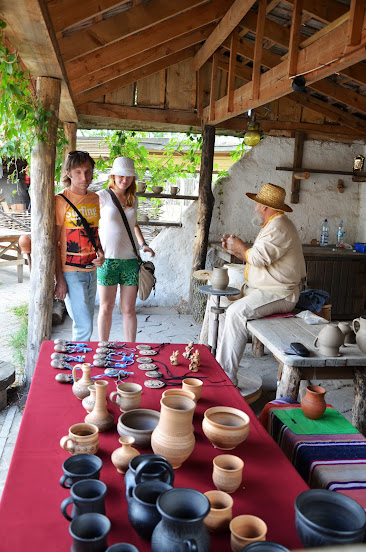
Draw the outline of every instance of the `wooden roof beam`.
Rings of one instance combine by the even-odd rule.
[[[297,74],[307,74],[306,78],[308,85],[316,82],[355,63],[364,60],[366,56],[366,32],[364,20],[362,39],[358,46],[350,48],[346,46],[347,32],[348,27],[346,23],[315,43],[300,51],[298,57]],[[246,84],[235,91],[234,98],[234,108],[233,115],[238,115],[246,111],[250,108],[254,108],[286,95],[291,91],[291,83],[287,74],[288,65],[285,61],[263,74],[262,73],[259,99],[251,101],[251,84]],[[215,121],[210,121],[210,124],[216,124],[232,116],[226,110],[226,97],[216,101],[215,110]],[[205,108],[203,117],[209,121],[209,112]]]
[[[150,28],[103,47],[92,53],[84,55],[65,64],[70,81],[83,77],[103,67],[104,68],[145,51],[190,32],[205,26],[210,23],[217,21],[224,15],[232,3],[232,0],[213,0],[209,3],[192,9],[169,20],[157,24]]]
[[[64,37],[59,40],[59,45],[61,53],[65,62],[73,59],[119,40],[123,37],[126,37],[152,27],[159,22],[165,21],[190,9],[198,6],[204,3],[204,0],[179,0],[179,2],[173,2],[170,0],[151,0],[149,3],[136,6],[112,18],[107,19],[67,37]]]
[[[303,0],[295,0],[293,11],[291,28],[290,35],[289,45],[288,60],[288,72],[289,78],[296,74],[297,63],[299,47],[300,43],[300,33],[302,20],[302,16]]]
[[[357,45],[361,41],[362,31],[362,22],[364,21],[365,9],[365,0],[351,0],[350,9],[348,29],[348,37],[347,44],[348,46]]]
[[[348,11],[348,6],[339,2],[335,0],[306,0],[304,7],[304,12],[312,17],[325,23],[329,23],[338,18]],[[293,5],[296,0],[281,0],[285,3],[289,5]]]
[[[202,47],[197,53],[194,60],[194,69],[197,71],[212,55],[235,28],[239,23],[240,21],[251,8],[255,2],[255,0],[235,0],[233,4],[230,8]]]
[[[259,0],[258,7],[257,21],[256,28],[256,37],[254,51],[253,69],[252,82],[252,95],[253,99],[258,99],[259,95],[260,84],[261,74],[261,67],[263,47],[264,28],[266,19],[266,10],[267,0]]]
[[[236,72],[235,71],[237,63],[236,60],[237,54],[238,32],[237,26],[232,33],[230,39],[230,57],[229,61],[228,82],[228,89],[227,93],[228,101],[228,111],[233,111],[233,97],[235,81],[235,76]]]

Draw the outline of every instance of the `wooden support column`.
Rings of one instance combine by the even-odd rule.
[[[37,142],[32,152],[31,163],[31,186],[32,268],[30,280],[30,291],[26,372],[26,385],[29,389],[42,341],[50,338],[54,281],[55,257],[54,253],[55,247],[54,239],[55,225],[54,181],[57,131],[61,86],[61,80],[47,77],[38,77],[36,85],[37,97],[43,109],[51,112],[45,141]]]
[[[295,132],[295,143],[294,150],[293,167],[301,167],[302,163],[303,153],[303,148],[304,140],[305,136],[303,132]],[[299,196],[301,180],[293,174],[292,176],[291,195],[291,203],[295,204],[299,203]]]
[[[214,203],[214,197],[212,191],[212,178],[215,136],[215,126],[205,125],[203,132],[203,140],[200,173],[199,188],[198,205],[194,244],[193,249],[193,260],[192,264],[189,303],[192,304],[192,277],[194,272],[205,268],[206,259],[208,244],[208,238]]]
[[[65,174],[65,169],[64,171],[66,157],[70,151],[76,150],[76,132],[77,130],[76,123],[70,122],[64,122],[63,124],[64,132],[65,136],[68,141],[68,144],[65,144],[63,150],[62,162],[61,181],[62,182],[63,177]]]

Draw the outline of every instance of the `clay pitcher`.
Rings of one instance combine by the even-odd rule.
[[[164,457],[153,454],[144,454],[131,459],[129,464],[129,468],[126,473],[125,478],[126,496],[127,502],[131,499],[133,489],[139,482],[157,480],[163,481],[173,486],[175,474],[171,465]]]
[[[344,345],[348,344],[352,344],[356,343],[356,339],[355,334],[352,329],[349,322],[339,322],[338,325],[344,336]]]
[[[195,440],[192,423],[196,403],[191,398],[175,395],[171,395],[160,400],[161,410],[159,422],[151,436],[151,446],[154,453],[162,456],[167,459],[174,469],[179,468],[185,460],[189,457],[193,450],[195,445]]]
[[[361,351],[362,352],[366,354],[366,316],[361,316],[360,318],[354,319],[352,323],[352,327],[356,335],[356,342],[358,346]]]
[[[214,267],[212,272],[211,279],[212,290],[225,290],[227,287],[229,283],[228,269],[224,267],[218,268]]]
[[[92,411],[85,418],[85,422],[93,424],[97,426],[100,432],[106,431],[114,425],[114,419],[107,409],[106,404],[106,399],[108,387],[108,382],[105,380],[98,380],[94,383],[96,390],[96,400],[95,405]]]
[[[90,394],[89,386],[94,384],[94,382],[90,376],[91,365],[87,363],[77,364],[73,367],[72,374],[74,382],[72,386],[72,390],[75,396],[81,400]],[[77,371],[76,373],[77,368],[82,368],[82,376],[79,380],[77,377]]]
[[[131,436],[124,436],[119,438],[119,443],[122,445],[114,451],[111,456],[112,463],[113,463],[119,473],[124,474],[127,470],[129,466],[129,462],[135,457],[140,455],[140,452],[138,451],[132,446],[135,442],[135,438]]]
[[[314,341],[314,347],[318,349],[321,355],[328,356],[340,356],[339,349],[344,343],[344,337],[342,332],[336,323],[329,323],[320,331],[318,335]]]
[[[307,386],[306,393],[301,402],[301,407],[304,414],[308,419],[315,420],[320,419],[323,415],[326,409],[326,405],[325,396],[326,391],[323,387],[315,385]]]

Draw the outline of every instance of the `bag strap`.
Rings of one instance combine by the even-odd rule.
[[[83,226],[87,234],[88,238],[92,245],[96,253],[98,253],[98,249],[96,243],[94,235],[90,226],[88,222],[85,218],[71,201],[62,193],[60,194],[59,194],[73,209],[76,213],[80,219]]]
[[[111,196],[112,200],[119,211],[121,215],[134,250],[134,251],[139,263],[143,262],[137,250],[132,234],[130,227],[128,223],[127,218],[121,205],[115,193],[109,188],[105,189],[110,196]]]

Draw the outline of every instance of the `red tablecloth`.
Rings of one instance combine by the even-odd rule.
[[[84,421],[86,413],[80,401],[72,393],[71,385],[58,383],[54,376],[60,371],[50,366],[50,356],[53,351],[53,342],[45,342],[42,346],[26,406],[0,506],[0,550],[6,552],[23,552],[25,546],[28,552],[44,550],[55,552],[67,552],[72,544],[67,522],[60,512],[60,503],[70,493],[59,485],[63,462],[69,455],[59,445],[60,438],[68,433],[68,428],[73,424]],[[230,382],[206,347],[198,346],[201,356],[200,372],[191,375],[205,376],[202,397],[198,402],[194,417],[196,445],[192,455],[175,473],[175,487],[192,487],[203,492],[214,488],[212,481],[212,459],[223,452],[214,448],[202,432],[201,424],[204,411],[214,405],[232,406],[247,412],[252,420],[249,438],[231,452],[244,460],[243,484],[232,496],[234,500],[233,515],[254,514],[264,519],[268,526],[267,539],[280,543],[290,548],[302,548],[294,527],[294,498],[308,488],[286,457],[258,421],[251,409]],[[113,526],[108,539],[108,545],[118,542],[134,543],[141,552],[150,551],[150,545],[138,537],[128,522],[124,477],[117,472],[110,460],[110,455],[119,445],[117,432],[114,428],[100,435],[100,449],[98,454],[104,462],[100,477],[108,487],[106,510]],[[169,357],[173,350],[184,351],[185,345],[168,344],[153,358],[167,363],[174,375],[184,375],[188,370],[188,362],[180,355],[181,366],[170,367]],[[160,409],[159,401],[162,391],[143,387],[142,408]],[[211,537],[211,551],[230,550],[230,534]],[[127,369],[136,373],[127,380],[143,383],[145,376],[136,363]],[[108,408],[114,414],[116,423],[121,411],[108,400]],[[115,381],[111,378],[104,378],[109,380],[109,392],[115,389]],[[104,369],[92,368],[92,375],[100,374]],[[86,361],[92,362],[93,353],[87,353]],[[213,382],[225,379],[224,383],[209,383]],[[97,343],[91,343],[94,352]],[[152,452],[148,448],[141,453]]]

